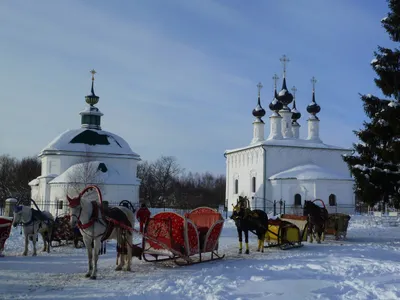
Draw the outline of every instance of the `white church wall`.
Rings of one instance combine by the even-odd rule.
[[[322,149],[318,149],[294,147],[289,147],[267,146],[267,178],[275,174],[299,165],[306,164],[315,164],[341,174],[349,175],[350,174],[346,164],[343,160],[341,155],[347,152],[344,150]]]
[[[330,213],[336,212],[347,213],[354,213],[354,209],[355,201],[353,189],[353,182],[349,181],[331,180],[299,181],[292,179],[286,180],[275,180],[271,181],[271,194],[272,199],[277,201],[281,200],[285,201],[287,209],[286,213],[298,213],[301,211],[294,211],[295,202],[294,198],[296,194],[300,194],[301,198],[301,205],[304,205],[304,200],[311,200],[320,199],[324,201],[326,207]],[[332,206],[329,203],[329,197],[332,193],[336,198],[336,205]]]
[[[50,200],[49,203],[44,205],[43,208],[51,212],[54,216],[64,214],[69,212],[68,203],[66,198],[67,192],[69,197],[74,197],[78,195],[77,190],[81,190],[85,187],[69,188],[64,184],[50,184],[50,191],[48,199]],[[128,185],[99,185],[102,195],[103,201],[107,201],[111,204],[119,204],[119,202],[123,200],[127,200],[137,205],[139,204],[138,186]]]
[[[250,199],[252,207],[260,206],[260,200],[263,196],[263,160],[263,149],[260,147],[240,151],[227,155],[226,163],[227,165],[227,170],[226,199],[228,199],[228,211],[232,210],[232,204],[235,205],[239,196],[246,196]],[[256,182],[255,191],[253,191],[253,177],[255,177]],[[236,194],[235,180],[238,180],[238,189]]]

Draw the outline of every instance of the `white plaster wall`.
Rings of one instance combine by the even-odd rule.
[[[354,211],[355,199],[353,189],[353,181],[325,180],[307,181],[287,180],[271,180],[272,194],[272,199],[278,201],[282,199],[286,202],[286,205],[290,206],[294,205],[294,197],[298,192],[301,196],[302,204],[303,205],[305,200],[312,200],[319,199],[323,200],[329,212],[340,212],[349,213],[350,211]],[[337,206],[329,206],[329,194],[335,194]]]
[[[42,164],[42,172],[41,177],[51,174],[59,175],[66,171],[72,165],[83,162],[87,160],[100,160],[111,166],[121,174],[127,174],[127,178],[133,178],[132,185],[102,185],[102,189],[104,200],[118,203],[122,200],[128,200],[134,203],[139,203],[139,186],[136,180],[138,160],[127,157],[108,157],[105,155],[92,155],[88,156],[84,154],[73,153],[74,155],[69,154],[51,155],[46,155],[41,158]],[[57,199],[64,202],[65,207],[66,195],[66,189],[64,185],[47,184],[55,177],[49,178],[39,178],[39,187],[32,187],[31,192],[32,199],[40,204],[40,209],[51,211],[53,213],[57,213]],[[64,213],[69,210],[65,209]]]
[[[228,199],[228,210],[232,210],[232,204],[235,205],[239,195],[246,196],[251,200],[252,207],[261,205],[258,197],[263,198],[263,162],[264,150],[260,147],[250,149],[247,149],[243,151],[228,154],[226,160],[227,169],[226,199]],[[256,192],[252,193],[252,177],[256,176]],[[238,179],[238,194],[235,193],[235,179]]]
[[[327,149],[316,149],[293,147],[265,146],[267,150],[267,178],[282,171],[304,164],[315,164],[333,171],[337,173],[350,176],[350,172],[348,169],[347,165],[342,159],[341,155],[352,151],[350,151]]]
[[[125,200],[131,201],[134,204],[139,205],[139,190],[138,186],[128,185],[102,185],[98,187],[100,187],[102,195],[103,201],[107,201],[111,204],[119,204],[120,201]],[[70,197],[73,197],[77,195],[77,192],[73,189],[68,189],[66,185],[62,184],[51,184],[50,187],[49,204],[39,208],[49,210],[54,216],[64,214],[69,212],[68,203],[66,197],[67,192]],[[57,204],[57,201],[63,201],[63,205],[61,210]],[[82,190],[84,188],[82,185]]]
[[[263,146],[267,149],[266,178],[266,205],[269,210],[272,206],[272,201],[281,199],[286,201],[291,206],[294,202],[294,194],[299,193],[302,197],[303,202],[305,198],[312,200],[319,198],[323,199],[325,203],[329,204],[328,198],[331,193],[336,194],[338,206],[354,206],[354,202],[353,181],[329,181],[317,180],[314,185],[314,181],[308,181],[284,180],[281,187],[280,181],[269,181],[268,178],[273,175],[282,171],[304,164],[315,164],[339,174],[350,176],[350,173],[341,155],[350,152],[345,150],[321,149],[315,149],[295,147]],[[226,199],[228,199],[228,210],[232,210],[232,204],[235,204],[239,194],[250,198],[255,197],[251,202],[252,207],[263,208],[264,204],[263,195],[264,188],[263,183],[263,167],[264,151],[262,147],[257,147],[228,154],[226,160],[226,178],[227,182],[226,189]],[[252,187],[251,178],[253,173],[256,177],[256,193],[252,193]],[[238,194],[234,193],[236,177],[239,181],[239,187]]]

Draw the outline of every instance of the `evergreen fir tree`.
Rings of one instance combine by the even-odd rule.
[[[400,203],[400,118],[400,50],[396,48],[392,50],[384,47],[378,47],[378,51],[374,52],[375,57],[371,64],[377,76],[374,81],[388,99],[383,99],[370,95],[361,95],[365,112],[370,121],[363,124],[363,129],[354,132],[361,142],[354,144],[354,155],[344,156],[344,160],[348,165],[355,179],[355,192],[365,203],[373,205],[382,200],[398,207]],[[393,42],[400,42],[400,0],[388,0],[390,12],[381,22]]]

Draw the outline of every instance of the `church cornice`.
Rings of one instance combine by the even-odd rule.
[[[224,156],[230,155],[236,153],[248,150],[250,150],[258,148],[262,148],[266,147],[266,148],[270,147],[287,148],[295,148],[306,149],[319,150],[340,151],[346,151],[350,152],[353,150],[349,148],[344,148],[331,146],[327,147],[310,146],[300,145],[293,145],[273,144],[268,144],[260,143],[260,144],[248,146],[247,147],[239,148],[231,150],[227,150],[224,152]]]
[[[71,151],[49,150],[44,150],[38,154],[39,159],[40,158],[44,156],[76,156],[83,157],[88,155],[101,158],[101,157],[108,158],[118,158],[131,159],[140,161],[141,159],[139,155],[131,154],[118,154],[112,153],[90,152],[83,152]]]

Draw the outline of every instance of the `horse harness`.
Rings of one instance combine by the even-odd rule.
[[[78,216],[75,215],[78,221],[77,225],[79,229],[84,230],[91,227],[97,222],[106,227],[105,231],[97,236],[91,238],[96,238],[100,236],[102,245],[110,236],[116,226],[117,226],[114,222],[108,221],[108,219],[121,220],[120,222],[128,227],[132,227],[132,225],[125,214],[119,209],[115,207],[105,210],[99,205],[97,201],[91,201],[92,209],[92,214],[90,217],[88,222],[84,224],[81,222],[80,218],[82,210],[82,207],[80,207],[79,214]],[[80,197],[78,197],[73,199],[70,203],[70,207],[75,207],[80,205]],[[100,250],[100,254],[105,253],[105,245],[103,245]],[[117,249],[118,253],[119,251],[126,252],[127,250],[117,245],[121,249]],[[101,211],[102,215],[104,215],[104,219],[99,217],[99,210]]]

